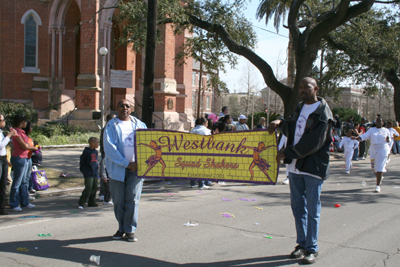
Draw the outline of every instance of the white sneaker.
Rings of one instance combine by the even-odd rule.
[[[287,177],[282,183],[282,184],[287,185],[289,184],[289,178]]]
[[[100,201],[104,201],[104,195],[99,195],[99,199]]]
[[[349,171],[344,172],[347,174],[348,174],[351,172]]]
[[[209,186],[204,185],[198,188],[201,190],[204,189],[209,189]]]
[[[197,186],[196,185],[192,185],[191,188],[197,188]]]
[[[375,188],[375,192],[378,193],[381,191],[380,186],[377,185]]]
[[[36,193],[36,190],[32,188],[32,189],[29,190],[30,193]]]
[[[29,196],[29,198],[27,199],[31,200],[35,200],[35,197]]]
[[[11,211],[20,212],[22,211],[22,208],[20,207],[14,207],[16,208],[12,208]]]
[[[25,207],[32,209],[30,208],[35,208],[35,205],[34,205],[30,203],[31,204],[29,204]]]
[[[365,157],[361,157],[360,160],[365,160],[366,158]]]
[[[84,207],[82,206],[78,206],[78,209],[84,209]]]
[[[226,183],[224,182],[219,181],[218,184],[221,185],[226,185]]]
[[[110,202],[103,201],[103,205],[113,205],[113,201],[108,201]]]

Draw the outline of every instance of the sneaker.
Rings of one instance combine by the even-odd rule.
[[[30,203],[29,202],[28,206],[25,206],[29,209],[33,209],[35,206],[36,208],[36,206]]]
[[[306,251],[305,255],[303,259],[303,264],[311,264],[315,263],[316,259],[318,255],[318,252],[312,252]]]
[[[191,185],[191,188],[197,188],[197,186],[195,185]]]
[[[381,191],[380,186],[377,185],[375,188],[375,192],[378,193]]]
[[[347,174],[348,174],[351,172],[349,171],[344,172]]]
[[[14,207],[16,208],[12,208],[11,210],[17,212],[21,212],[22,210],[22,208],[20,207]]]
[[[290,258],[302,258],[304,257],[306,252],[305,248],[299,245],[297,246],[296,246],[294,251],[290,254]]]
[[[205,189],[209,189],[209,186],[205,185],[202,186],[198,188],[201,190]]]
[[[286,178],[282,183],[282,184],[287,185],[289,184],[289,178]]]
[[[135,233],[126,233],[125,236],[129,242],[136,242],[137,240],[137,239],[134,234]]]
[[[82,206],[78,206],[78,210],[79,209],[83,210],[85,208]]]
[[[103,205],[113,205],[113,201],[108,201],[110,202],[103,201]]]
[[[360,160],[365,160],[366,158],[365,157],[361,157]]]
[[[117,240],[123,239],[122,238],[125,234],[124,232],[118,231],[112,236],[112,239]]]
[[[33,189],[29,189],[29,192],[32,193],[36,193],[36,190],[32,188]]]
[[[104,195],[99,195],[99,199],[100,201],[104,201]]]
[[[226,185],[226,182],[225,182],[221,181],[223,182],[218,182],[219,185]]]
[[[209,186],[214,186],[214,183],[212,182],[208,182],[204,185]]]
[[[96,204],[88,205],[88,207],[98,207],[98,206],[97,202]]]
[[[35,200],[35,197],[29,196],[29,198],[27,199],[31,200]]]

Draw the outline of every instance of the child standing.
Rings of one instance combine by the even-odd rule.
[[[98,155],[98,151],[95,149],[99,147],[99,139],[95,137],[91,137],[88,142],[89,142],[89,147],[85,147],[85,148],[80,158],[80,171],[83,173],[85,181],[85,188],[83,191],[78,203],[79,205],[78,209],[83,209],[86,202],[88,199],[88,207],[97,207],[96,200],[96,194],[98,186],[98,176],[99,178],[98,169],[98,160],[97,162]]]
[[[349,131],[348,129],[346,136],[344,137],[343,138],[339,145],[339,148],[344,148],[345,152],[346,172],[346,174],[349,174],[352,166],[351,159],[352,161],[353,154],[355,149],[358,148],[359,142],[356,140],[352,140],[351,137],[353,134],[354,132],[351,128]]]

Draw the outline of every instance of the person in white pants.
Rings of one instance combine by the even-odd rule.
[[[386,172],[386,168],[387,157],[390,152],[389,144],[391,140],[391,134],[388,129],[383,127],[383,120],[381,117],[377,117],[375,127],[371,127],[367,132],[359,137],[353,137],[353,139],[364,140],[370,140],[371,144],[370,151],[371,166],[375,174],[376,178],[376,183],[375,192],[379,193],[381,190],[380,186],[383,178],[383,173]]]
[[[345,152],[346,172],[346,174],[349,174],[351,169],[352,165],[351,161],[354,153],[354,150],[358,147],[359,143],[357,140],[352,140],[351,136],[352,137],[354,133],[355,132],[351,129],[347,131],[346,137],[344,137],[341,141],[339,145],[339,148],[344,148]]]

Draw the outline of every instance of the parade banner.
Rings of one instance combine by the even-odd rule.
[[[278,171],[278,165],[276,161],[277,149],[276,133],[270,134],[265,130],[235,131],[206,136],[188,133],[155,129],[138,129],[135,135],[135,154],[138,167],[138,178],[207,180],[256,183],[267,184],[276,184]]]

